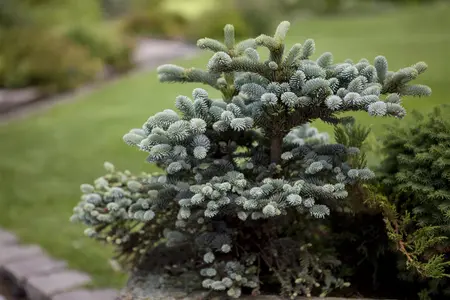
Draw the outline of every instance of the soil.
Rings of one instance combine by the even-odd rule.
[[[17,289],[15,289],[14,284],[8,278],[0,277],[0,298],[1,300],[5,299],[6,300],[28,300],[22,295],[17,295],[20,294],[22,293],[18,293]]]

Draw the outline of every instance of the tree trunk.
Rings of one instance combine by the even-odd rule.
[[[270,151],[271,155],[271,162],[277,164],[279,163],[281,159],[282,149],[282,143],[283,137],[280,135],[276,135],[272,137],[271,142],[271,147]]]

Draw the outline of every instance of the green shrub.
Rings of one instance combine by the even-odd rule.
[[[165,33],[164,24],[165,23],[164,19],[157,14],[154,16],[150,16],[145,12],[140,12],[136,13],[133,13],[127,16],[123,22],[124,26],[124,29],[127,33],[139,35],[149,34],[162,35]]]
[[[380,2],[384,1],[385,2],[391,2],[401,4],[417,4],[421,3],[426,4],[433,2],[436,2],[440,0],[379,0]]]
[[[105,57],[104,63],[109,66],[113,67],[114,70],[119,73],[127,71],[133,68],[134,66],[132,59],[133,50],[135,49],[136,45],[134,39],[130,38],[124,38],[121,43],[114,47],[113,47],[112,51],[109,55]]]
[[[223,30],[224,26],[228,23],[232,23],[236,29],[236,38],[240,40],[250,35],[252,35],[251,28],[247,25],[245,20],[241,14],[231,10],[214,9],[214,10],[207,12],[204,17],[199,18],[195,20],[190,24],[188,29],[186,33],[186,38],[191,41],[196,41],[200,37],[205,37],[220,38],[223,34]]]
[[[124,36],[119,32],[109,29],[108,31],[99,29],[91,26],[90,27],[82,26],[77,26],[70,28],[65,36],[75,43],[86,48],[93,57],[101,59],[105,64],[112,67],[117,71],[125,71],[132,68],[133,66],[131,58],[132,52],[134,48],[134,44],[132,40]]]
[[[140,11],[132,13],[124,19],[124,31],[129,34],[138,35],[147,35],[157,37],[175,38],[182,35],[187,23],[183,16],[177,13],[164,11],[160,9],[152,9],[144,11]]]
[[[189,29],[186,34],[187,38],[192,41],[196,41],[200,37],[206,37],[219,38],[223,36],[223,26],[228,23],[234,24],[236,31],[236,39],[242,39],[250,35],[253,36],[270,33],[279,16],[278,9],[272,4],[275,2],[264,0],[260,1],[254,0],[246,1],[234,1],[219,5],[212,9],[204,12],[202,16],[198,18],[190,24]]]
[[[28,12],[23,10],[23,5],[15,0],[0,0],[0,28],[8,28],[29,22],[30,17]]]
[[[43,31],[32,28],[25,28],[21,29],[8,30],[0,35],[0,86],[7,88],[17,88],[29,86],[38,86],[47,91],[58,91],[73,88],[95,78],[102,69],[102,62],[98,59],[92,58],[88,51],[66,39]]]
[[[134,11],[124,18],[124,27],[126,32],[137,35],[147,35],[166,38],[184,38],[190,41],[196,41],[199,36],[221,37],[223,34],[223,26],[231,20],[237,30],[237,38],[244,38],[250,35],[258,35],[262,33],[268,33],[276,22],[280,20],[280,11],[276,2],[265,0],[249,0],[242,2],[234,0],[227,2],[219,2],[213,8],[205,9],[197,16],[189,19],[183,15],[183,12],[164,8],[161,2],[157,2],[152,6],[142,4],[136,6]]]
[[[102,7],[100,1],[96,0],[95,1],[91,0],[26,0],[28,6],[28,10],[32,15],[33,21],[37,24],[51,28],[62,25],[83,24],[96,24],[103,19]],[[19,0],[18,2],[24,1],[23,0]]]
[[[84,47],[89,50],[90,54],[95,57],[101,58],[102,60],[109,55],[112,51],[112,45],[109,39],[108,39],[103,36],[97,31],[91,27],[81,26],[76,26],[69,29],[66,34],[66,37],[72,41]]]
[[[102,12],[103,10],[105,16],[110,18],[114,18],[122,16],[127,13],[130,8],[131,2],[132,1],[126,0],[98,0],[101,2]]]
[[[68,25],[76,23],[90,24],[98,22],[102,19],[102,13],[101,6],[99,1],[85,0],[0,0],[0,27],[4,27],[19,26],[31,24],[42,27],[43,26],[50,28],[61,25]]]
[[[298,15],[307,13],[318,14],[326,14],[328,15],[345,13],[346,14],[359,14],[369,12],[381,11],[400,1],[405,2],[412,2],[417,0],[341,0],[316,0],[312,1],[308,0],[281,0],[277,3],[283,15],[287,15],[294,18]]]
[[[380,297],[384,295],[398,299],[415,299],[428,300],[450,296],[448,276],[450,269],[448,258],[450,248],[448,241],[450,220],[448,194],[448,184],[433,176],[426,176],[421,168],[425,168],[429,174],[443,173],[446,181],[450,178],[450,165],[448,161],[450,145],[450,122],[444,117],[450,113],[448,108],[441,111],[437,108],[426,120],[422,115],[415,113],[414,123],[409,125],[396,124],[388,127],[388,134],[382,138],[382,146],[375,149],[365,141],[370,131],[367,127],[350,124],[335,128],[336,143],[359,148],[361,152],[352,158],[349,163],[353,168],[367,166],[366,155],[368,151],[382,151],[386,156],[377,171],[378,177],[368,184],[354,185],[349,192],[347,214],[335,213],[332,217],[331,228],[340,254],[339,258],[349,273],[353,288],[359,291],[373,289]],[[431,191],[436,189],[436,183],[443,190],[434,192],[442,198],[437,200]],[[366,278],[369,274],[373,279],[372,287],[368,286]],[[388,99],[400,101],[398,97]],[[432,159],[423,160],[424,155]],[[400,291],[396,295],[391,291]],[[414,177],[415,172],[420,177]]]
[[[272,34],[273,29],[281,20],[286,19],[286,15],[282,15],[279,5],[277,1],[267,0],[248,0],[244,1],[234,0],[234,5],[233,9],[239,14],[241,15],[245,22],[245,23],[252,35],[268,34]]]
[[[410,276],[424,275],[435,279],[430,282],[430,290],[424,290],[422,296],[429,293],[437,293],[446,297],[450,296],[449,280],[450,272],[450,263],[448,259],[450,252],[450,191],[450,121],[448,117],[450,113],[450,107],[442,106],[434,109],[427,117],[417,112],[413,113],[414,121],[406,126],[393,125],[388,127],[387,133],[382,140],[382,149],[385,156],[380,166],[379,175],[382,184],[381,190],[401,218],[392,222],[392,235],[397,235],[398,248],[404,252],[406,266],[413,266],[415,272],[411,272]],[[402,241],[403,236],[408,238]]]

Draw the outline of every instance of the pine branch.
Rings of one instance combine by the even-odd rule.
[[[404,217],[400,218],[397,213],[395,206],[388,201],[387,197],[379,195],[372,186],[366,185],[362,185],[366,193],[365,204],[372,208],[378,209],[384,214],[387,232],[390,239],[394,243],[397,250],[405,256],[408,266],[413,269],[421,276],[425,278],[449,278],[450,274],[446,273],[446,267],[450,266],[450,261],[446,260],[443,254],[436,254],[426,258],[426,253],[427,249],[433,249],[437,243],[448,238],[443,236],[436,236],[433,232],[436,227],[428,227],[417,229],[410,233],[408,233],[406,228],[412,221],[408,213]]]

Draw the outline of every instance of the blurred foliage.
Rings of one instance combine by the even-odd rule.
[[[102,27],[97,26],[97,27],[78,25],[72,27],[66,32],[65,36],[73,42],[87,49],[92,57],[100,59],[107,65],[118,71],[125,71],[132,68],[133,65],[131,59],[134,43],[133,39],[128,38],[119,32],[112,30],[113,29],[106,30]]]
[[[32,16],[37,24],[53,28],[56,26],[79,24],[89,24],[93,26],[98,22],[102,21],[102,9],[100,1],[96,0],[23,0],[30,3],[26,7],[31,12]]]
[[[150,36],[165,38],[175,38],[183,35],[187,22],[181,11],[170,11],[165,9],[163,5],[166,2],[163,0],[132,0],[130,6],[130,12],[123,17],[123,31],[131,35]]]
[[[128,13],[123,16],[125,31],[131,34],[171,38],[183,38],[194,43],[200,37],[208,36],[217,38],[222,36],[223,26],[228,23],[236,24],[236,33],[241,37],[249,35],[257,35],[263,33],[268,33],[275,24],[284,19],[292,20],[304,14],[329,14],[371,12],[378,10],[382,10],[391,3],[414,3],[425,2],[429,0],[317,0],[313,1],[307,0],[283,0],[275,1],[271,0],[221,1],[213,0],[207,1],[198,0],[189,2],[189,12],[183,1],[179,0],[128,0]],[[103,2],[109,2],[111,7],[127,0],[103,0]]]
[[[313,1],[303,0],[280,0],[279,4],[282,10],[286,12],[297,12],[301,10],[305,10],[312,11],[318,13],[331,12],[335,12],[335,13],[340,11],[343,5],[347,0],[317,0]]]
[[[128,13],[131,6],[131,4],[129,0],[99,0],[101,4],[103,15],[108,18],[115,18],[120,17]]]
[[[307,0],[282,0],[274,1],[268,0],[266,2],[275,3],[284,16],[295,17],[302,13],[325,14],[333,14],[357,12],[357,13],[374,11],[376,9],[383,9],[385,4],[426,4],[436,1],[434,0],[313,0],[315,1]]]
[[[134,46],[134,42],[113,26],[106,26],[102,16],[102,9],[100,1],[84,0],[0,0],[0,87],[9,88],[18,88],[30,86],[37,86],[50,93],[74,88],[98,78],[106,66],[117,72],[126,71],[132,67],[131,56]]]
[[[102,68],[102,64],[100,60],[92,57],[86,49],[73,43],[69,40],[57,35],[29,27],[31,28],[17,28],[2,32],[0,36],[0,87],[11,88],[17,88],[29,86],[36,86],[40,87],[47,92],[53,92],[73,88],[85,82],[95,78]]]
[[[440,0],[377,0],[381,2],[383,1],[386,2],[392,2],[402,4],[420,4],[418,3],[427,4],[432,2],[436,2]]]
[[[239,40],[243,38],[253,34],[251,30],[247,25],[243,17],[240,13],[230,10],[222,10],[219,8],[217,8],[207,12],[208,18],[200,18],[190,23],[186,33],[187,40],[194,42],[200,38],[204,37],[219,38],[223,36],[223,31],[224,25],[229,24],[233,24],[235,29],[236,37]]]
[[[102,14],[102,10],[99,1],[85,0],[0,0],[0,27],[4,28],[14,26],[20,26],[30,24],[42,26],[52,27],[56,25],[79,23],[89,24],[101,20]]]
[[[0,28],[10,28],[19,24],[23,25],[28,24],[31,17],[29,11],[24,9],[24,3],[14,0],[0,0]],[[22,13],[17,13],[18,11],[22,11]]]
[[[125,16],[123,22],[125,31],[131,34],[173,38],[183,38],[188,40],[194,42],[200,37],[208,36],[213,37],[223,37],[223,26],[228,23],[234,24],[238,38],[250,35],[257,35],[263,33],[267,33],[273,26],[277,22],[281,20],[282,11],[279,9],[279,5],[275,1],[265,0],[248,0],[243,2],[237,0],[222,2],[211,0],[214,4],[197,1],[191,4],[196,6],[196,14],[194,15],[185,12],[183,8],[176,9],[176,1],[152,0],[148,1],[138,0],[133,0],[131,12]]]
[[[217,7],[232,1],[208,0],[191,0],[187,1],[179,0],[163,0],[161,3],[161,7],[165,10],[170,12],[174,12],[181,13],[188,21],[192,21],[204,15],[204,12],[209,11]]]
[[[280,7],[275,1],[259,0],[250,0],[244,1],[234,0],[226,3],[222,2],[214,7],[206,11],[189,25],[186,35],[187,39],[191,41],[195,41],[201,37],[206,37],[219,38],[223,37],[223,27],[227,24],[233,24],[235,28],[236,38],[241,39],[248,36],[256,36],[263,33],[267,34],[271,33],[274,24],[283,19]]]
[[[124,31],[132,35],[140,35],[157,37],[174,38],[182,36],[187,23],[186,19],[181,14],[172,12],[165,12],[158,9],[152,10],[134,12],[127,16],[125,18],[123,25]]]
[[[233,1],[234,7],[230,10],[235,10],[242,16],[245,23],[252,35],[267,34],[273,34],[273,29],[275,25],[282,21],[287,19],[291,19],[289,15],[285,12],[281,10],[278,1],[273,1],[249,0],[243,1],[235,0]]]
[[[183,39],[194,42],[201,37],[221,37],[224,24],[231,23],[235,25],[237,38],[264,33],[269,34],[273,25],[283,19],[292,20],[306,13],[323,14],[358,11],[364,9],[369,10],[367,4],[378,7],[383,7],[382,3],[393,3],[398,4],[431,2],[432,0],[280,0],[254,0],[238,1],[198,0],[187,2],[180,0],[0,0],[0,37],[2,41],[9,41],[0,45],[0,87],[20,87],[34,84],[49,86],[53,85],[57,89],[73,87],[93,78],[94,74],[86,74],[99,69],[98,65],[109,66],[114,72],[121,72],[132,68],[131,56],[135,45],[133,36],[146,36]],[[27,40],[10,41],[14,32]],[[54,44],[48,43],[49,38]],[[65,54],[62,59],[60,52]],[[121,26],[115,26],[116,21]]]

